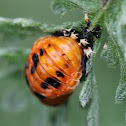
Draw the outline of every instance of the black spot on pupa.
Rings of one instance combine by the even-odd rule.
[[[35,71],[35,66],[32,66],[31,70],[31,74],[33,74]]]
[[[37,92],[34,92],[35,96],[37,96],[40,100],[41,98],[41,100],[45,98],[45,97]]]
[[[66,66],[64,67],[69,68],[69,65],[67,64],[64,65]]]
[[[40,56],[44,55],[43,54],[43,49],[40,49]]]
[[[61,85],[56,78],[50,78],[50,77],[46,79],[46,82],[56,88],[57,88]]]
[[[26,70],[27,69],[29,65],[29,64],[28,60],[25,65]]]
[[[43,89],[47,89],[48,88],[48,84],[44,82],[43,81],[41,86]]]
[[[29,81],[27,75],[26,76],[26,81],[29,87]]]
[[[65,54],[62,54],[63,57]]]
[[[56,71],[57,76],[60,77],[64,78],[64,74],[59,71]]]
[[[39,60],[38,55],[34,53],[32,57],[33,62],[35,67],[37,67],[37,64]]]
[[[49,47],[52,45],[49,43],[48,46]]]

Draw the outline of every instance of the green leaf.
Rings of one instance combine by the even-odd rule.
[[[87,126],[98,126],[98,119],[99,115],[98,112],[99,114],[99,109],[98,96],[98,90],[96,84],[93,90],[93,96],[91,105],[87,116]]]
[[[41,31],[41,23],[33,21],[34,20],[21,18],[12,19],[1,17],[0,18],[0,32],[8,32],[10,33],[14,31],[14,29],[17,33],[17,30],[20,34],[20,31],[23,35],[24,34],[27,32],[30,32],[26,34],[28,34],[32,32],[31,31],[33,32],[34,29],[34,32],[39,31],[39,32]],[[45,26],[46,28],[45,24],[44,26],[42,26],[43,27]]]
[[[75,3],[70,1],[71,0],[53,0],[52,3],[51,7],[52,7],[53,12],[57,13],[55,14],[60,14],[64,15],[68,10],[71,10],[75,8],[82,8],[76,4]]]
[[[108,40],[107,44],[106,42],[103,48],[103,50],[101,54],[101,55],[106,61],[108,66],[114,68],[119,64],[119,57],[117,47],[116,45],[110,37],[109,36]]]
[[[54,31],[63,29],[68,28],[71,26],[77,25],[75,24],[77,23],[68,22],[61,25],[52,25],[42,24],[39,22],[35,21],[31,19],[19,18],[12,19],[8,18],[0,17],[0,32],[3,33],[14,33],[12,32],[18,33],[24,35],[26,34],[27,36],[30,35],[41,34],[54,32]]]
[[[52,3],[51,8],[52,6],[52,10],[57,14],[59,14],[63,15],[67,12],[71,10],[78,9],[82,9],[83,11],[90,12],[96,11],[100,9],[100,5],[99,0],[94,0],[96,1],[92,0],[89,1],[85,0],[53,0]]]
[[[109,42],[107,44],[107,48],[103,50],[102,55],[107,61],[109,66],[112,67],[114,67],[118,65],[118,63],[120,64],[120,68],[121,74],[120,73],[121,78],[120,79],[119,86],[117,88],[115,99],[116,103],[118,103],[126,99],[126,81],[125,77],[126,73],[126,60],[125,56],[126,52],[125,39],[126,28],[125,26],[126,22],[125,17],[126,10],[125,5],[126,7],[126,1],[124,0],[120,0],[122,1],[111,1],[110,7],[106,10],[105,15],[105,23],[109,36]]]
[[[121,66],[120,70],[121,72],[120,76],[121,76],[118,87],[117,88],[116,92],[115,101],[116,103],[120,103],[125,100],[126,100],[126,62],[122,62],[124,63],[120,64]]]
[[[85,81],[81,81],[81,84],[83,84],[83,86],[79,96],[79,99],[81,103],[82,107],[85,107],[90,100],[91,100],[93,93],[93,89],[95,82],[96,84],[95,77],[93,71],[87,76],[87,77]]]

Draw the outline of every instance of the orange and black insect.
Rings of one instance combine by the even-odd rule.
[[[29,86],[32,91],[43,103],[51,106],[55,106],[60,104],[64,102],[74,91],[76,87],[79,83],[79,81],[82,75],[82,73],[85,73],[86,69],[86,62],[89,57],[93,53],[92,48],[92,36],[96,38],[98,38],[101,30],[99,26],[97,26],[93,29],[89,31],[90,22],[88,19],[87,14],[85,17],[86,24],[85,28],[81,28],[81,32],[71,28],[67,30],[57,31],[50,36],[43,37],[37,40],[34,44],[28,57],[25,68],[25,74],[26,80]]]

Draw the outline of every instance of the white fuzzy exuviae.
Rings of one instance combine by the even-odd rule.
[[[92,47],[87,47],[89,48],[85,48],[83,49],[84,53],[87,57],[88,58],[94,53],[96,53],[90,48]]]
[[[79,34],[74,34],[74,32],[72,32],[70,37],[73,39],[77,39],[77,35]]]
[[[80,39],[80,43],[82,43],[85,47],[88,43],[89,44],[86,39]]]

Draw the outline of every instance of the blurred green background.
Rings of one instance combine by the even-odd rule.
[[[78,99],[81,88],[81,83],[77,88],[77,89],[71,97],[68,102],[69,106],[62,105],[61,107],[53,108],[42,105],[31,93],[29,89],[25,83],[24,76],[24,65],[27,57],[22,57],[22,62],[20,61],[20,57],[16,57],[19,59],[19,63],[14,63],[13,59],[0,59],[0,69],[1,67],[0,74],[0,126],[60,126],[86,126],[86,116],[88,111],[88,107],[84,108],[81,107]],[[99,103],[100,101],[99,110],[99,126],[124,126],[126,125],[124,116],[125,104],[115,104],[114,97],[115,97],[115,93],[118,83],[120,77],[119,72],[119,66],[115,69],[109,68],[106,64],[101,58],[100,54],[101,48],[95,60],[95,66],[94,66],[96,77],[96,81],[98,85],[99,91]],[[84,15],[82,11],[78,9],[70,12],[66,14],[62,17],[59,15],[54,14],[51,10],[50,5],[51,0],[21,0],[23,1],[17,0],[0,0],[0,16],[11,18],[16,18],[21,17],[26,18],[30,18],[43,23],[52,24],[61,24],[68,21],[78,21],[82,19]],[[4,34],[0,33],[0,53],[2,53],[1,49],[6,49],[11,47],[14,48],[22,47],[23,48],[30,49],[34,41],[40,37],[36,35],[30,36],[23,38],[19,36]],[[104,36],[101,42],[102,47],[107,40],[107,34],[105,31]],[[16,69],[15,73],[13,69]]]

